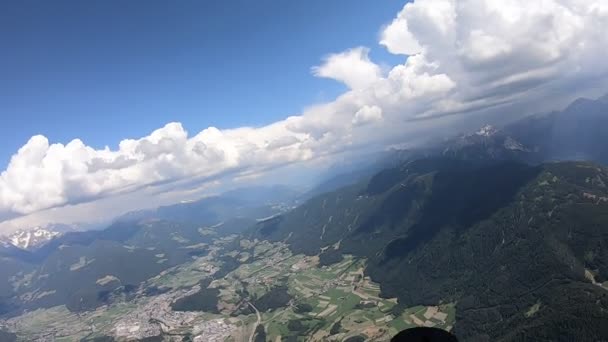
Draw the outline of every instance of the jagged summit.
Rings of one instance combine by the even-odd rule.
[[[499,130],[493,126],[488,124],[480,128],[475,134],[479,136],[483,136],[487,137],[492,136],[499,132]]]
[[[61,234],[59,232],[48,229],[41,227],[35,227],[34,229],[28,230],[19,230],[9,236],[8,239],[13,246],[24,249],[28,249],[37,247],[42,245]]]
[[[8,235],[0,237],[0,243],[5,247],[9,247],[11,246],[26,250],[31,250],[42,246],[51,240],[60,236],[67,232],[79,231],[79,227],[71,224],[47,224],[49,225],[31,227],[20,229]]]

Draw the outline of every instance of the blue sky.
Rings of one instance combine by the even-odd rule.
[[[87,145],[98,148],[108,145],[114,149],[121,139],[144,136],[168,122],[179,121],[192,133],[213,125],[222,128],[266,124],[299,112],[309,104],[331,100],[346,89],[335,81],[311,77],[310,68],[321,63],[324,55],[360,45],[372,47],[370,57],[378,64],[394,65],[404,57],[392,55],[377,45],[379,31],[403,7],[404,1],[341,0],[277,1],[145,1],[102,1],[29,1],[1,2],[0,7],[0,76],[0,113],[3,121],[0,130],[4,142],[0,147],[0,164],[5,168],[11,155],[33,135],[44,134],[52,142],[66,143],[75,138],[81,138]]]
[[[57,222],[70,223],[115,216],[128,211],[197,198],[221,189],[263,181],[288,182],[282,175],[313,175],[334,164],[396,146],[412,146],[472,129],[497,117],[504,122],[529,113],[558,109],[575,97],[604,94],[608,88],[608,64],[602,54],[608,47],[608,37],[603,30],[608,24],[608,7],[605,0],[549,0],[541,6],[531,1],[455,0],[370,1],[357,0],[261,1],[42,1],[0,1],[0,133],[3,139],[0,150],[0,230]]]

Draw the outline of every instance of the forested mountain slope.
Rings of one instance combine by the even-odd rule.
[[[309,254],[349,253],[369,259],[367,272],[381,284],[384,296],[397,296],[402,306],[456,302],[456,334],[466,340],[492,340],[528,338],[551,340],[598,340],[608,335],[608,291],[600,284],[608,274],[608,203],[608,171],[594,164],[567,162],[531,166],[510,162],[476,163],[446,159],[424,159],[406,163],[397,168],[382,171],[369,181],[314,198],[292,212],[259,224],[252,234],[262,238],[289,242],[294,251]]]

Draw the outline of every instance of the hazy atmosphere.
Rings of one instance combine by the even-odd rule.
[[[608,2],[604,0],[337,0],[283,1],[279,0],[21,1],[0,1],[0,112],[2,116],[0,154],[0,342],[369,342],[608,341],[608,59]]]
[[[602,56],[607,46],[608,5],[601,0],[485,1],[430,0],[405,3],[400,9],[393,0],[384,4],[361,1],[311,2],[304,7],[311,17],[298,19],[303,7],[264,1],[254,6],[247,1],[213,5],[187,1],[170,8],[172,18],[159,17],[168,4],[156,3],[145,9],[116,2],[98,3],[94,8],[63,1],[26,12],[24,4],[2,4],[2,42],[6,49],[0,67],[5,76],[0,82],[5,164],[0,180],[0,210],[3,230],[68,218],[84,222],[100,213],[116,215],[142,205],[140,199],[160,196],[156,203],[193,199],[214,192],[217,186],[259,177],[292,163],[315,164],[310,171],[330,165],[332,160],[361,151],[380,150],[396,144],[411,144],[430,137],[446,137],[477,125],[561,108],[578,96],[598,97],[606,91],[608,64]],[[212,19],[221,14],[231,15],[228,23]],[[318,78],[331,80],[343,86],[314,80]]]

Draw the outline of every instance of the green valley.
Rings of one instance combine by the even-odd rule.
[[[147,219],[108,228],[86,245],[78,241],[63,245],[51,254],[41,268],[15,274],[8,283],[21,292],[24,303],[46,303],[1,319],[0,330],[14,332],[19,341],[54,339],[69,341],[300,341],[387,341],[401,330],[413,327],[432,327],[451,331],[464,340],[517,339],[525,335],[548,340],[571,333],[592,338],[604,335],[608,292],[604,285],[608,275],[607,235],[603,228],[608,224],[608,169],[590,163],[570,162],[532,166],[509,161],[476,162],[446,158],[412,159],[354,184],[316,196],[295,207],[258,219],[241,220],[240,228],[219,223],[196,224]],[[79,300],[58,301],[71,287],[42,287],[62,279],[77,279],[89,289],[69,297]],[[103,258],[99,252],[116,249],[112,259]]]
[[[25,341],[50,336],[60,337],[66,340],[92,340],[106,336],[114,336],[117,340],[152,337],[159,335],[188,337],[195,331],[203,332],[206,341],[247,341],[258,325],[263,327],[268,341],[341,341],[349,337],[360,336],[378,341],[385,341],[404,328],[418,326],[435,326],[449,330],[453,327],[455,314],[453,304],[439,302],[437,306],[420,306],[409,308],[396,315],[393,310],[397,303],[396,299],[380,297],[380,286],[365,275],[366,261],[347,254],[341,262],[328,266],[318,266],[319,256],[294,255],[284,243],[253,240],[239,240],[233,236],[215,241],[208,255],[167,270],[145,282],[139,289],[135,299],[128,301],[118,301],[85,313],[72,313],[63,306],[37,310],[5,321],[4,325],[19,331],[18,338]],[[205,279],[209,289],[217,289],[213,312],[189,311],[175,311],[169,306],[180,299],[201,291],[200,279]],[[221,259],[226,256],[240,259],[243,263],[220,279],[212,279],[223,267]],[[275,292],[280,286],[286,290],[287,301],[279,303]],[[169,289],[162,294],[147,296],[145,291],[150,288]],[[260,310],[261,321],[257,323],[252,307]],[[271,299],[264,301],[265,296],[270,294]],[[239,248],[231,249],[237,243]]]

